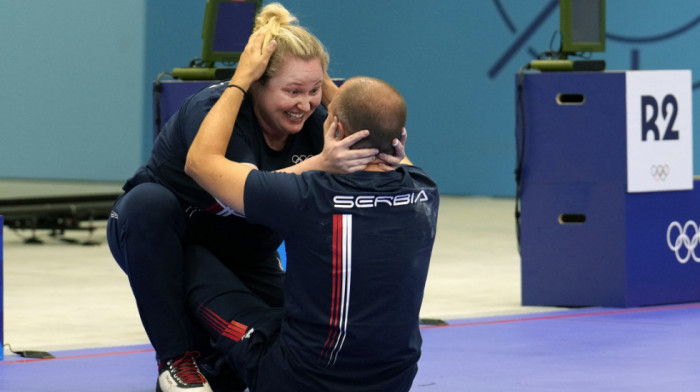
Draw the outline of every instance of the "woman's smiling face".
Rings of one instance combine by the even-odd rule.
[[[273,77],[269,79],[265,85],[260,86],[253,98],[255,114],[267,138],[277,139],[292,134],[298,133],[302,128],[305,122],[321,102],[324,73],[321,63],[318,59],[305,60],[290,57]]]

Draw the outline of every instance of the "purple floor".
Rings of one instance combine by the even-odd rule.
[[[411,391],[442,392],[461,391],[538,391],[635,391],[700,391],[700,304],[685,305],[623,309],[581,309],[550,313],[451,321],[447,326],[423,328],[424,346],[419,371]],[[147,345],[72,351],[52,352],[58,358],[46,360],[30,360],[10,355],[0,362],[0,392],[51,391],[152,392],[155,388],[156,374],[153,350]]]

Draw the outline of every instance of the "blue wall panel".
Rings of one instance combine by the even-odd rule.
[[[133,171],[140,160],[141,119],[145,98],[141,91],[143,80],[145,15],[143,2],[138,0],[110,1],[59,1],[41,0],[33,2],[2,0],[0,4],[0,89],[2,96],[0,107],[0,177],[95,179],[110,180],[123,178],[127,172]]]

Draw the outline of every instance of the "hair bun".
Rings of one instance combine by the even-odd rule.
[[[316,59],[320,61],[323,71],[327,70],[328,60],[328,53],[319,40],[305,28],[299,25],[298,19],[294,16],[282,5],[278,3],[271,3],[264,7],[256,17],[254,32],[264,36],[262,46],[266,47],[271,40],[275,40],[277,44],[271,57],[264,75],[260,80],[262,84],[277,73],[284,63],[290,57],[306,61]]]
[[[279,3],[271,3],[263,8],[260,13],[256,18],[254,31],[264,27],[270,31],[274,35],[278,35],[281,28],[291,25],[298,25],[298,19],[289,12],[284,6]]]

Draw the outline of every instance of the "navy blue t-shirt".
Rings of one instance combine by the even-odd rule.
[[[279,346],[289,363],[289,372],[280,371],[290,384],[300,390],[365,391],[385,391],[408,390],[416,373],[422,340],[419,329],[419,313],[435,235],[439,201],[437,186],[422,169],[410,166],[402,166],[391,172],[360,172],[343,176],[314,171],[298,175],[252,171],[247,180],[245,191],[245,209],[247,218],[253,223],[270,226],[284,236],[288,260],[285,291],[285,308]]]
[[[221,205],[184,172],[186,156],[204,118],[225,90],[228,82],[222,82],[203,89],[189,97],[184,101],[180,108],[164,125],[155,142],[149,159],[124,186],[125,191],[142,182],[156,182],[170,189],[180,200],[190,216],[203,211],[222,217],[223,221],[208,217],[203,224],[211,228],[213,219],[219,231],[228,231],[234,234],[226,237],[237,241],[243,246],[254,246],[264,249],[275,249],[281,242],[280,237],[267,228],[253,227],[245,219],[232,215],[232,211]],[[323,146],[323,124],[327,115],[326,109],[320,105],[309,118],[300,132],[289,137],[283,151],[274,151],[267,146],[260,126],[253,112],[251,101],[247,98],[243,100],[226,154],[229,159],[238,162],[253,163],[259,170],[272,171],[291,166],[309,157],[321,153]]]

